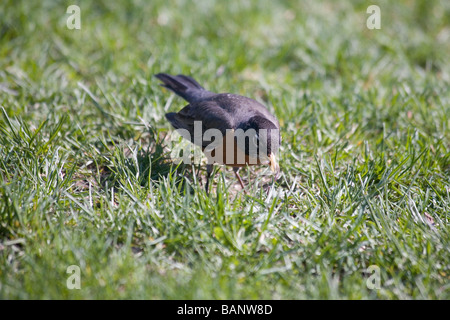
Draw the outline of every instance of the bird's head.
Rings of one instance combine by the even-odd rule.
[[[260,116],[254,116],[246,124],[241,127],[246,137],[245,142],[245,152],[250,155],[256,154],[261,161],[268,160],[272,171],[278,173],[280,169],[276,157],[280,146],[281,140],[280,131],[277,125],[265,118]]]

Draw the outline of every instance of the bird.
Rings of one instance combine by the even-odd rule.
[[[207,171],[205,188],[207,194],[214,164],[231,166],[244,192],[245,186],[239,174],[239,169],[248,165],[270,165],[271,170],[275,173],[275,179],[279,177],[280,169],[276,156],[281,143],[280,127],[279,120],[262,104],[248,97],[229,93],[216,93],[206,90],[192,77],[185,75],[171,75],[164,73],[159,73],[154,76],[161,81],[160,85],[172,91],[189,103],[178,112],[165,113],[165,117],[176,130],[185,130],[183,136],[196,145],[200,146],[207,159]]]

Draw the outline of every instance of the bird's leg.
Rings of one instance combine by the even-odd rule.
[[[207,194],[209,194],[209,182],[211,174],[213,170],[213,164],[207,164],[206,168],[207,168],[206,182],[205,189]]]
[[[200,164],[196,164],[194,168],[196,168],[196,171],[194,171],[195,177],[200,184],[201,185],[203,185],[202,180],[200,174]]]
[[[277,171],[275,175],[276,176],[272,176],[272,182],[271,187],[268,187],[267,190],[267,194],[265,195],[269,196],[270,192],[275,188],[275,183],[280,177],[280,171]]]
[[[275,181],[276,181],[278,177],[277,176],[273,177],[272,175],[272,181],[271,186],[269,186],[267,187],[266,196],[269,196],[271,191],[274,189],[275,185]]]
[[[243,182],[238,172],[240,168],[238,167],[233,167],[233,170],[243,190],[245,191],[245,187]]]
[[[277,181],[280,177],[280,172],[282,171],[278,170],[275,175],[273,179],[275,181]]]

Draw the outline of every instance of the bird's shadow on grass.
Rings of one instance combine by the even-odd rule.
[[[161,184],[168,180],[173,185],[182,192],[185,186],[186,181],[185,177],[192,180],[194,172],[191,165],[187,165],[183,163],[177,163],[170,157],[170,150],[165,143],[166,135],[161,134],[150,130],[150,136],[144,144],[139,148],[125,148],[125,151],[120,150],[114,154],[115,161],[105,168],[105,173],[101,182],[102,186],[114,186],[117,190],[121,185],[126,186],[127,184],[138,185],[143,188],[147,188],[151,184]]]

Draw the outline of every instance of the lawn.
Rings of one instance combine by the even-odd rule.
[[[29,1],[3,0],[0,5],[0,299],[450,299],[450,1],[268,1],[161,0],[143,1]],[[189,74],[211,91],[242,94],[262,102],[279,118],[281,126],[280,179],[273,184],[266,168],[242,169],[248,195],[241,190],[231,169],[217,167],[210,194],[204,191],[205,166],[192,166],[175,162],[170,152],[178,140],[163,114],[180,110],[187,103],[161,86],[154,73]],[[380,29],[367,28],[367,8],[374,3],[380,7]],[[69,29],[73,13],[66,10],[71,4],[80,7],[80,29]]]

